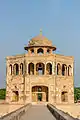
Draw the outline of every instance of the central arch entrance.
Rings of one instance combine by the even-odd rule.
[[[48,102],[48,87],[44,86],[33,86],[32,89],[32,102]]]

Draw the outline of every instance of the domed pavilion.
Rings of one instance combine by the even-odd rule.
[[[52,45],[52,41],[42,35],[42,33],[41,31],[39,35],[32,38],[30,40],[27,46],[24,47],[25,51],[27,51],[25,54],[12,56],[8,56],[6,59],[6,64],[7,68],[6,75],[7,76],[6,79],[7,84],[6,89],[6,101],[10,103],[31,103],[36,104],[40,102],[41,103],[46,103],[59,104],[74,103],[74,76],[73,72],[74,66],[74,60],[73,56],[66,56],[58,54],[56,54],[56,46],[54,46]]]

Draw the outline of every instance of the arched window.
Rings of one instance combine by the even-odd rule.
[[[19,73],[19,65],[18,64],[14,64],[14,75],[18,75]]]
[[[39,48],[37,51],[38,54],[43,54],[44,52],[42,48]]]
[[[10,63],[9,68],[10,72],[9,70],[10,75],[12,75],[12,65]]]
[[[66,64],[62,64],[62,75],[65,76],[67,75],[67,68]]]
[[[68,67],[68,76],[71,76],[72,74],[72,68],[70,64]]]
[[[42,63],[37,63],[36,66],[36,74],[39,75],[43,75],[44,73],[44,64]]]
[[[61,66],[58,62],[57,67],[57,75],[61,75]]]
[[[34,73],[34,64],[33,63],[29,63],[28,67],[28,71],[29,75],[33,75]]]
[[[20,74],[23,74],[23,63],[21,63],[20,66]]]
[[[61,94],[61,101],[64,102],[68,102],[68,92],[67,91],[63,91]]]
[[[32,49],[30,50],[33,55],[34,53],[34,49]]]
[[[50,49],[47,49],[47,54],[51,53],[50,52]]]
[[[47,75],[51,75],[52,73],[52,64],[51,63],[47,63],[46,67],[46,71]]]

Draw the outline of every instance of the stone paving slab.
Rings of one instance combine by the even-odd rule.
[[[54,117],[47,108],[47,106],[45,105],[32,105],[32,107],[30,107],[26,113],[21,119],[22,120],[56,120]]]
[[[16,105],[12,104],[14,105],[4,104],[0,104],[0,116],[3,116],[9,113],[18,109],[24,105]]]

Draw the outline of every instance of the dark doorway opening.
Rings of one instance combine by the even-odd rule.
[[[42,93],[38,93],[38,101],[42,101]]]

